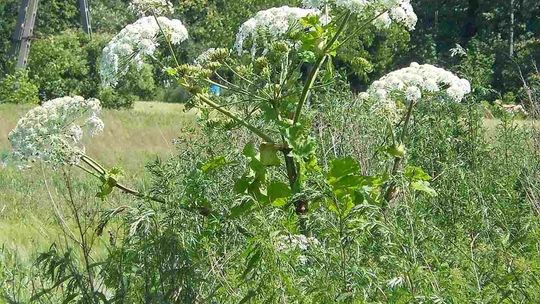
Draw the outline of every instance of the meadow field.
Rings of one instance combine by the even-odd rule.
[[[105,133],[91,139],[92,143],[87,150],[88,154],[100,160],[107,166],[118,166],[124,170],[124,181],[136,187],[144,186],[146,176],[145,165],[157,158],[168,158],[175,154],[178,147],[174,142],[181,132],[190,131],[196,126],[196,117],[194,112],[184,112],[183,105],[152,102],[137,102],[132,110],[104,110],[103,118],[108,127]],[[22,258],[27,259],[31,248],[43,248],[51,245],[61,235],[54,209],[54,200],[59,200],[58,204],[63,205],[62,194],[54,190],[54,185],[62,180],[62,172],[43,170],[40,164],[24,170],[19,170],[12,164],[4,164],[0,169],[0,246],[18,253]],[[21,116],[34,106],[1,104],[0,109],[0,156],[5,163],[12,150],[7,137]],[[88,184],[95,188],[97,182],[94,177],[82,174],[76,174],[78,180],[83,184]],[[122,195],[116,195],[113,205],[122,204]]]
[[[540,0],[448,1],[414,0],[79,0],[1,0],[0,11],[0,304],[208,304],[445,303],[540,303]]]

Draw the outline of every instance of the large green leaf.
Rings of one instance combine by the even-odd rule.
[[[360,186],[361,181],[361,177],[359,175],[360,171],[360,167],[357,161],[350,157],[346,157],[348,158],[337,159],[331,162],[330,170],[327,175],[327,179],[330,185],[336,189],[347,187],[352,187],[355,185]]]
[[[280,204],[287,198],[291,195],[291,191],[288,185],[282,182],[271,182],[267,189],[267,194],[270,201],[270,202],[274,204],[277,200],[280,200]]]
[[[224,156],[218,156],[200,165],[200,169],[205,173],[218,169],[225,166],[229,163]]]
[[[261,163],[265,166],[278,166],[281,164],[280,159],[278,156],[279,151],[274,144],[266,143],[262,143],[260,147],[260,157]]]
[[[407,180],[412,181],[427,181],[431,180],[431,178],[422,168],[414,166],[407,166],[404,171],[404,175]]]

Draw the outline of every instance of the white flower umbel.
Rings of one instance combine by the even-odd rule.
[[[428,64],[422,65],[413,63],[408,67],[389,73],[373,83],[369,88],[367,92],[361,95],[361,99],[372,99],[375,103],[373,109],[381,115],[393,117],[392,121],[399,116],[397,112],[399,108],[397,105],[400,101],[409,102],[416,102],[421,99],[423,95],[436,93],[447,97],[456,102],[460,102],[465,96],[471,92],[471,87],[469,81],[458,77],[451,72],[445,70]]]
[[[380,28],[388,28],[392,22],[395,22],[403,25],[410,30],[414,29],[417,22],[417,17],[410,3],[410,0],[303,0],[302,2],[305,7],[312,8],[321,8],[325,6],[332,5],[339,9],[346,10],[357,16],[369,18],[370,16],[377,17],[374,22],[374,25]]]
[[[42,105],[31,110],[23,117],[19,121],[16,127],[9,133],[9,139],[13,148],[13,155],[15,160],[25,163],[40,161],[54,165],[69,164],[77,164],[84,151],[82,140],[86,133],[93,136],[103,131],[104,124],[99,117],[101,109],[99,99],[85,99],[79,96],[54,99],[46,102]]]
[[[167,0],[134,0],[130,3],[129,7],[132,11],[141,16],[154,15],[162,16],[165,15],[170,15],[175,11],[171,2]]]
[[[301,250],[307,250],[311,246],[316,246],[320,244],[316,238],[312,237],[307,237],[304,235],[279,235],[276,239],[276,244],[277,242],[276,249],[279,251],[286,251],[298,249]]]
[[[295,7],[283,6],[260,11],[251,18],[241,25],[236,36],[235,48],[240,56],[244,51],[244,44],[249,38],[251,41],[251,52],[252,56],[256,55],[259,40],[265,39],[263,47],[281,37],[290,30],[292,26],[298,23],[300,19],[312,14],[321,14],[317,9],[307,9]]]
[[[115,86],[118,82],[119,77],[125,75],[129,69],[130,65],[133,64],[139,69],[144,62],[145,57],[152,56],[155,52],[159,45],[160,27],[167,36],[171,43],[175,45],[185,41],[188,37],[188,32],[180,20],[163,17],[157,17],[158,24],[155,17],[142,17],[134,23],[127,26],[118,33],[104,48],[100,65],[100,74],[103,86]]]
[[[307,8],[313,8],[318,9],[322,8],[330,2],[329,0],[302,0],[302,5]]]

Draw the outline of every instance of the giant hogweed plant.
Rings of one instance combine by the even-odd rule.
[[[171,11],[168,1],[138,1],[132,6],[141,10],[141,19],[123,29],[104,49],[100,70],[104,85],[114,86],[130,64],[140,67],[145,60],[161,65],[166,74],[193,95],[187,106],[197,108],[203,113],[216,112],[228,120],[227,127],[245,128],[254,137],[241,151],[246,164],[245,173],[235,177],[234,189],[242,202],[227,212],[218,212],[207,205],[177,204],[178,208],[206,217],[229,222],[253,212],[255,206],[295,210],[299,233],[281,236],[280,247],[307,249],[318,243],[307,220],[318,209],[309,207],[312,202],[321,203],[336,216],[344,284],[346,285],[347,227],[357,208],[379,208],[384,213],[400,191],[406,188],[436,196],[429,183],[430,178],[421,168],[406,164],[407,152],[407,134],[417,103],[424,102],[461,101],[470,91],[469,82],[437,67],[414,63],[409,67],[390,73],[372,84],[368,90],[359,96],[359,101],[372,104],[370,111],[380,119],[380,127],[388,131],[389,145],[382,148],[393,161],[391,168],[372,176],[363,175],[357,160],[350,157],[335,159],[326,167],[321,167],[316,154],[317,140],[311,130],[318,108],[312,98],[332,84],[336,75],[332,62],[344,44],[351,43],[356,34],[367,29],[383,31],[392,26],[402,26],[410,30],[414,29],[416,17],[408,0],[341,0],[329,1],[305,0],[303,9],[286,6],[260,11],[240,26],[233,48],[209,49],[191,63],[178,62],[173,48],[188,39],[188,32],[181,21],[157,15]],[[167,197],[139,192],[119,183],[121,170],[106,168],[86,154],[81,143],[85,129],[92,135],[104,128],[99,116],[99,102],[78,97],[67,97],[47,102],[27,114],[10,135],[16,157],[25,162],[43,161],[54,166],[75,166],[103,181],[98,196],[104,199],[116,188],[140,199],[167,204]],[[223,157],[217,157],[202,166],[213,169],[231,164]],[[247,255],[247,272],[261,257],[260,251],[256,250]],[[172,65],[163,64],[156,53],[161,47],[172,56]],[[211,92],[217,87],[223,90],[221,97]]]

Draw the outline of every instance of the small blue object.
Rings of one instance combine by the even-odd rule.
[[[221,87],[220,87],[216,85],[211,85],[210,90],[211,93],[217,96],[220,96],[221,94]]]

